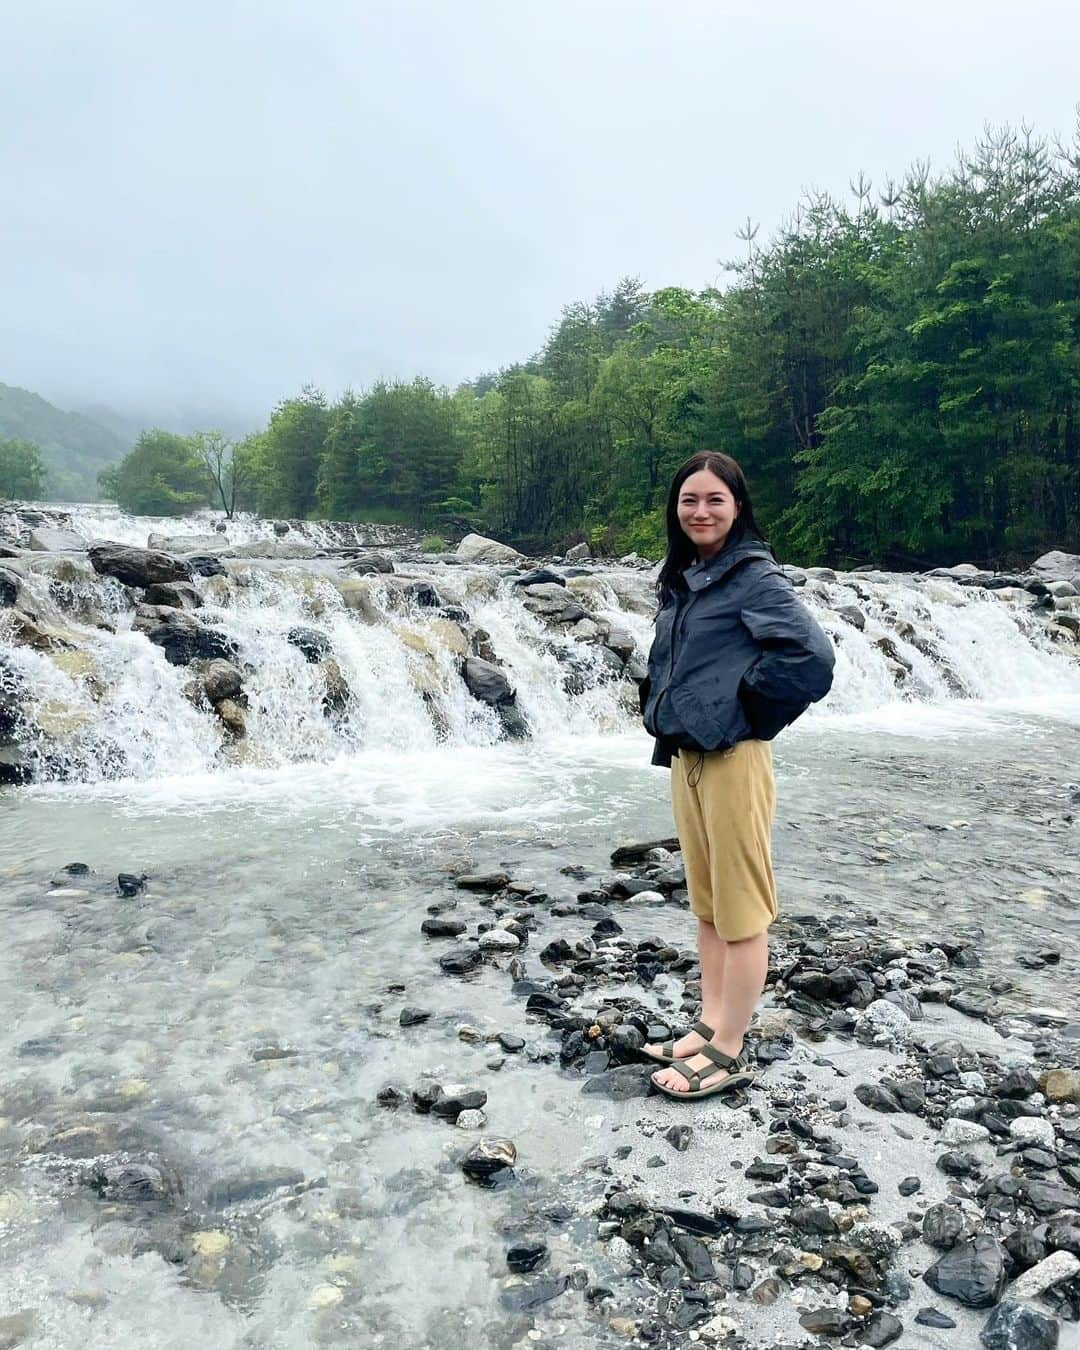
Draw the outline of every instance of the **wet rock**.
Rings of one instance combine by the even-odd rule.
[[[402,1009],[399,1018],[399,1026],[406,1027],[419,1025],[428,1021],[432,1015],[431,1010],[408,1006]]]
[[[529,1241],[520,1241],[509,1248],[506,1254],[507,1266],[516,1273],[528,1273],[535,1269],[546,1260],[549,1254],[547,1244],[540,1239]]]
[[[27,542],[31,551],[47,552],[84,551],[87,547],[87,540],[74,530],[54,527],[40,526],[30,531]]]
[[[1052,1182],[1030,1180],[1023,1182],[1023,1193],[1027,1203],[1041,1215],[1051,1216],[1067,1209],[1080,1209],[1080,1193],[1065,1186]]]
[[[479,946],[482,951],[496,953],[506,953],[518,950],[521,944],[519,938],[505,928],[496,927],[483,932],[479,938]]]
[[[147,636],[152,643],[162,649],[169,663],[173,665],[186,665],[198,659],[230,658],[236,655],[236,645],[221,631],[203,624],[184,611],[172,611],[167,620],[148,629]]]
[[[102,1200],[124,1204],[171,1201],[182,1193],[183,1187],[177,1175],[154,1154],[138,1159],[121,1153],[117,1157],[97,1160],[84,1177],[85,1184],[97,1192]]]
[[[201,679],[203,689],[207,699],[213,705],[224,699],[236,699],[242,693],[242,673],[230,662],[220,658],[210,660],[202,672]]]
[[[502,564],[514,564],[524,561],[523,555],[511,547],[495,540],[475,533],[469,533],[460,541],[455,552],[458,559],[464,562],[472,562]]]
[[[513,1285],[505,1289],[500,1297],[503,1306],[513,1311],[526,1311],[551,1301],[566,1291],[570,1283],[568,1276],[552,1276]]]
[[[286,635],[286,641],[301,652],[308,664],[316,664],[332,654],[332,648],[329,638],[319,630],[303,627],[293,627]]]
[[[487,1118],[484,1112],[478,1108],[471,1108],[463,1111],[454,1119],[454,1125],[458,1128],[465,1130],[478,1130],[484,1128],[487,1123]]]
[[[451,938],[460,936],[467,931],[467,924],[462,920],[451,917],[436,916],[423,920],[420,931],[426,936],[432,938]]]
[[[798,1318],[800,1326],[816,1335],[829,1336],[843,1336],[854,1324],[852,1317],[845,1309],[826,1307],[804,1313]]]
[[[903,1045],[911,1036],[911,1019],[903,1009],[885,998],[873,1000],[858,1017],[855,1028],[856,1037],[863,1043],[885,1045]]]
[[[191,582],[176,582],[158,583],[147,587],[144,597],[145,604],[188,610],[192,610],[202,607],[203,599],[199,591]]]
[[[894,1092],[882,1085],[865,1083],[856,1085],[855,1096],[860,1102],[871,1109],[886,1113],[898,1113],[902,1110],[899,1100]]]
[[[215,712],[229,733],[236,738],[242,738],[246,733],[246,710],[237,700],[226,698],[219,701],[215,706]]]
[[[488,1101],[486,1090],[476,1088],[470,1088],[464,1085],[445,1085],[431,1104],[431,1113],[443,1119],[454,1120],[465,1110],[480,1110]]]
[[[463,663],[462,672],[465,684],[474,698],[491,706],[497,706],[513,702],[516,696],[513,688],[501,670],[488,662],[476,657],[467,657]]]
[[[514,1167],[517,1159],[517,1150],[512,1141],[502,1138],[491,1137],[482,1139],[469,1150],[460,1161],[461,1170],[474,1179],[488,1179]]]
[[[190,581],[192,572],[189,563],[160,552],[119,544],[104,543],[91,546],[88,552],[89,561],[97,573],[114,577],[126,586],[145,587],[158,583]]]
[[[981,1234],[946,1253],[925,1272],[923,1279],[936,1292],[955,1299],[969,1307],[978,1308],[993,1306],[999,1299],[1005,1283],[1004,1251],[994,1237],[988,1234]]]
[[[92,870],[87,864],[80,862],[75,862],[66,865],[53,875],[49,884],[53,887],[66,887],[84,883],[93,875]]]
[[[35,1335],[36,1319],[34,1311],[30,1309],[25,1309],[15,1313],[0,1317],[0,1350],[14,1350]]]
[[[1056,1067],[1045,1072],[1040,1080],[1040,1087],[1050,1103],[1080,1103],[1080,1071]]]
[[[483,958],[479,949],[472,947],[463,947],[459,946],[441,956],[439,960],[439,964],[444,973],[452,975],[465,975],[483,964]]]
[[[192,573],[206,577],[226,575],[226,568],[219,558],[207,553],[198,553],[185,556],[185,560],[191,569]]]
[[[511,878],[504,872],[485,873],[487,874],[467,873],[455,877],[455,885],[462,889],[494,893],[507,887],[510,883]]]
[[[508,1053],[517,1053],[524,1049],[526,1043],[523,1037],[512,1033],[504,1032],[500,1032],[496,1039],[501,1048]]]
[[[919,1177],[915,1176],[909,1176],[901,1180],[898,1184],[898,1192],[901,1196],[908,1197],[918,1192],[921,1188],[921,1181]]]
[[[604,1096],[616,1101],[648,1096],[652,1089],[648,1070],[630,1066],[621,1066],[598,1074],[586,1080],[581,1089],[582,1094]]]
[[[119,873],[117,879],[117,891],[120,896],[126,898],[133,898],[143,889],[148,879],[146,874],[137,874]]]
[[[1009,1298],[996,1307],[987,1320],[980,1334],[981,1343],[986,1350],[1055,1350],[1059,1340],[1059,1326],[1056,1320],[1031,1306]]]
[[[298,1170],[289,1168],[265,1168],[241,1172],[214,1183],[208,1190],[207,1203],[211,1208],[220,1209],[267,1196],[280,1189],[296,1187],[304,1183],[304,1173]]]

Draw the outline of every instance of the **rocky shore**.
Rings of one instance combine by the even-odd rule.
[[[825,895],[816,914],[785,916],[774,929],[768,987],[747,1042],[760,1076],[750,1090],[689,1105],[655,1095],[639,1048],[677,1032],[696,1016],[700,988],[682,867],[674,839],[616,849],[610,872],[595,877],[564,863],[565,893],[546,894],[504,872],[475,872],[468,857],[446,860],[442,886],[417,921],[418,960],[438,968],[445,1001],[410,1002],[408,982],[387,986],[380,1005],[398,1024],[397,1074],[360,1110],[425,1116],[446,1136],[457,1183],[491,1190],[492,1224],[503,1236],[505,1267],[498,1279],[505,1324],[491,1344],[564,1345],[548,1326],[570,1305],[585,1322],[578,1344],[711,1345],[788,1350],[815,1344],[1032,1350],[1077,1344],[1080,1319],[1080,1013],[1050,1009],[1004,1014],[997,1001],[1006,981],[982,978],[979,940],[965,932],[897,942],[838,894]],[[126,1229],[125,1250],[158,1252],[182,1267],[193,1286],[243,1301],[257,1290],[272,1214],[328,1187],[327,1180],[289,1167],[240,1169],[193,1189],[184,1162],[140,1110],[135,1090],[80,1115],[42,1113],[31,1097],[3,1093],[3,1115],[20,1124],[22,1166],[97,1196],[103,1214]],[[532,1160],[542,1149],[536,1128],[510,1137],[488,1131],[491,1110],[505,1122],[519,1060],[547,1072],[597,1144],[574,1172],[545,1176]],[[153,881],[135,870],[104,877],[75,862],[51,878],[46,899],[52,907],[153,902]],[[487,1073],[464,1082],[408,1075],[411,1040],[435,1029],[486,1053]],[[473,980],[494,975],[505,981],[507,1017],[497,1029],[452,1019]],[[317,1314],[331,1320],[343,1294],[333,1279],[311,1294]],[[255,1067],[287,1063],[297,1050],[273,1041],[254,1051]],[[32,1343],[30,1313],[0,1326],[9,1346]],[[1061,953],[1049,945],[1025,958],[1054,968]],[[19,1056],[48,1060],[53,1046],[25,1043]],[[337,1187],[323,1206],[349,1203]]]

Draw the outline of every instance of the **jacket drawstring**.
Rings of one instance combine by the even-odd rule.
[[[687,782],[688,786],[695,787],[699,784],[702,776],[705,756],[705,751],[698,751],[696,754],[696,760],[687,775]]]

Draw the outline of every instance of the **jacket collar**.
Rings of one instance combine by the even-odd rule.
[[[739,543],[729,550],[722,551],[717,557],[707,562],[699,560],[681,573],[690,592],[695,592],[719,581],[744,562],[751,558],[760,558],[770,561],[774,558],[769,549],[760,541],[751,539]]]

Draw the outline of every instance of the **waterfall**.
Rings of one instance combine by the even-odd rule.
[[[19,608],[0,608],[0,764],[21,765],[23,778],[90,782],[332,761],[372,750],[483,747],[504,738],[508,729],[497,708],[473,696],[461,675],[468,654],[494,662],[516,693],[516,709],[536,744],[637,728],[636,682],[651,638],[654,572],[602,563],[566,576],[565,598],[585,615],[560,623],[508,570],[398,554],[395,575],[358,576],[330,558],[283,562],[228,560],[225,575],[194,578],[203,603],[192,616],[226,641],[243,690],[229,715],[242,721],[241,731],[201,694],[206,663],[171,665],[136,614],[137,594],[94,572],[85,557],[26,552],[0,563],[19,582],[19,606],[37,626],[20,628]],[[804,719],[810,727],[872,715],[1080,696],[1080,646],[1049,625],[1026,590],[988,590],[944,578],[809,571],[795,574],[802,596],[836,644],[837,664],[833,692]],[[126,518],[95,506],[94,515],[115,536],[144,540],[162,522]],[[266,522],[232,521],[233,538]],[[205,534],[206,525],[190,517],[183,528]]]

